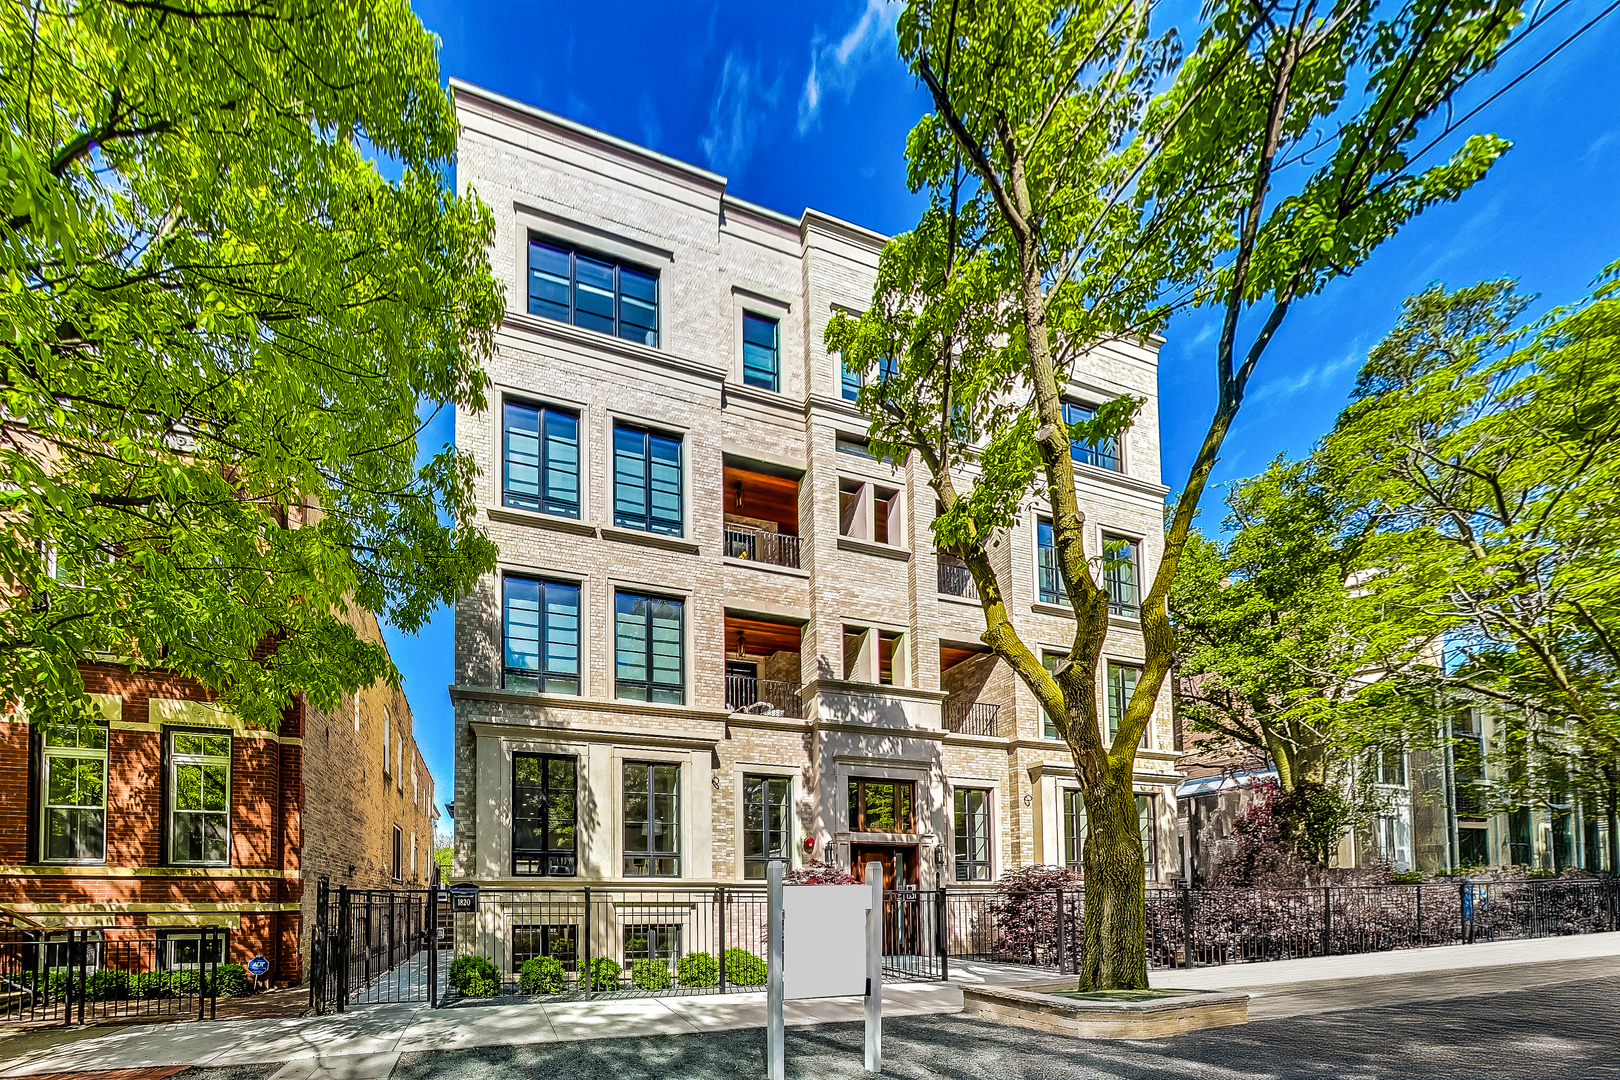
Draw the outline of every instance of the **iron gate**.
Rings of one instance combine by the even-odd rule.
[[[883,933],[883,975],[891,980],[944,981],[948,980],[947,911],[945,889],[923,890],[914,887],[884,892]]]
[[[318,1014],[343,1010],[352,1004],[425,1002],[437,1006],[439,998],[439,903],[436,889],[354,889],[340,885],[334,892],[324,877],[317,882],[315,925],[312,932],[310,982],[311,1005]]]

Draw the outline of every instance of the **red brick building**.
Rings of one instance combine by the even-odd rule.
[[[155,963],[161,967],[192,962],[205,926],[225,930],[225,961],[241,963],[260,953],[269,960],[271,981],[296,984],[306,972],[316,878],[359,887],[420,887],[430,881],[433,820],[432,782],[412,735],[410,711],[401,692],[382,684],[361,692],[330,715],[298,702],[286,710],[277,731],[253,730],[212,702],[212,693],[194,681],[159,671],[88,662],[80,670],[101,719],[90,727],[33,722],[14,713],[0,718],[0,910],[47,929],[99,928],[107,936],[156,940]],[[357,621],[363,635],[380,640],[375,621],[367,615]]]

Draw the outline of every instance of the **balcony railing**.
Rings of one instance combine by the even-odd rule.
[[[944,712],[944,726],[946,731],[959,734],[994,737],[999,736],[998,719],[1000,705],[973,701],[946,701]]]
[[[803,719],[801,689],[797,684],[740,675],[726,675],[726,705],[731,711]]]
[[[745,559],[778,566],[800,568],[801,537],[765,531],[746,526],[728,524],[724,526],[725,538],[725,555],[730,558]]]
[[[970,572],[962,561],[946,556],[940,556],[938,564],[938,591],[942,594],[976,600],[979,596],[975,582]]]

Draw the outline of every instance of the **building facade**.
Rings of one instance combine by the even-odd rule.
[[[411,737],[411,714],[400,692],[382,684],[361,692],[330,715],[296,699],[274,731],[247,727],[199,683],[158,670],[91,661],[79,669],[99,719],[84,725],[8,713],[0,717],[0,909],[12,926],[48,935],[84,928],[103,940],[137,939],[154,945],[120,952],[164,970],[199,962],[203,928],[215,928],[220,962],[244,963],[259,953],[268,958],[272,984],[294,984],[306,974],[317,877],[358,886],[426,885],[431,879],[432,791],[425,764]],[[359,629],[380,641],[374,619],[360,615]]]
[[[731,197],[724,178],[458,81],[452,85],[462,130],[457,176],[495,211],[494,268],[507,287],[508,312],[489,360],[489,408],[456,415],[456,442],[480,466],[479,517],[500,550],[499,565],[456,610],[454,879],[515,888],[598,882],[695,885],[762,879],[768,858],[883,863],[892,882],[929,887],[991,881],[1012,868],[1077,861],[1084,824],[1071,758],[1024,686],[979,641],[985,623],[969,576],[931,543],[937,497],[921,464],[880,460],[866,446],[867,422],[853,404],[863,373],[845,370],[821,342],[832,313],[867,306],[884,236],[811,210],[792,218]],[[1098,712],[1106,718],[1130,694],[1143,653],[1136,603],[1159,558],[1162,528],[1155,345],[1102,347],[1081,364],[1067,393],[1074,416],[1127,392],[1148,402],[1119,444],[1075,446],[1077,482],[1093,555],[1120,544],[1130,564],[1110,572],[1115,606]],[[1055,660],[1075,632],[1052,562],[1043,506],[1032,503],[992,550],[1015,623],[1027,642]],[[1173,757],[1168,689],[1137,759],[1140,822],[1150,878],[1176,872]]]

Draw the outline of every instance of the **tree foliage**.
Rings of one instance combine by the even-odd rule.
[[[1175,37],[1152,32],[1148,1],[911,0],[897,24],[901,57],[929,91],[934,107],[908,138],[909,183],[928,197],[919,225],[885,247],[871,306],[860,318],[834,318],[826,340],[855,369],[880,373],[859,396],[880,451],[920,456],[945,509],[934,525],[936,541],[972,572],[986,618],[985,642],[1030,688],[1073,753],[1088,815],[1083,986],[1127,988],[1146,986],[1143,874],[1132,783],[1135,751],[1175,655],[1166,606],[1200,496],[1258,361],[1294,303],[1355,268],[1422,209],[1466,191],[1507,147],[1487,134],[1465,139],[1448,161],[1424,168],[1420,129],[1464,84],[1488,68],[1521,17],[1518,2],[1290,3],[1217,2],[1185,62]],[[1162,555],[1141,606],[1144,669],[1111,743],[1105,746],[1098,718],[1098,661],[1110,628],[1102,573],[1112,555],[1086,551],[1070,444],[1119,436],[1142,403],[1122,395],[1079,424],[1065,422],[1061,397],[1083,356],[1115,340],[1142,338],[1181,303],[1216,306],[1224,321],[1213,359],[1219,405],[1171,516]],[[1032,501],[1046,502],[1052,515],[1055,559],[1077,622],[1075,641],[1057,671],[1049,674],[1011,624],[988,550]]]
[[[471,462],[448,448],[417,467],[418,410],[483,406],[485,379],[479,366],[503,307],[486,257],[493,221],[483,204],[445,189],[457,137],[452,107],[439,83],[434,41],[402,0],[333,4],[300,0],[171,0],[32,0],[0,6],[0,327],[0,470],[6,529],[0,536],[0,574],[12,599],[0,612],[0,679],[29,709],[62,709],[83,698],[74,662],[88,654],[162,666],[203,681],[248,722],[272,727],[296,690],[320,707],[393,671],[381,646],[358,638],[347,617],[353,604],[411,632],[492,564],[493,548],[471,524]],[[397,165],[398,179],[384,178],[377,157]]]

